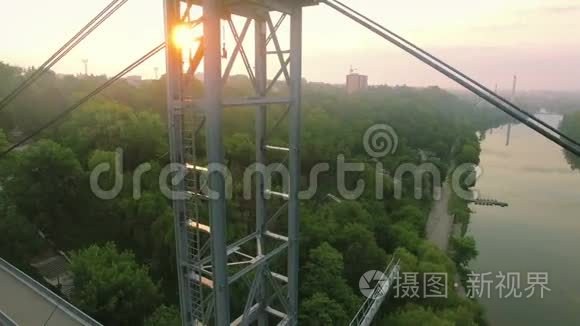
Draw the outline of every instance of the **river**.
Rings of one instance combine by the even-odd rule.
[[[491,298],[478,299],[486,308],[488,318],[492,325],[580,325],[580,172],[569,167],[560,148],[521,124],[512,126],[510,145],[506,147],[506,126],[489,131],[482,142],[481,165],[483,172],[476,187],[482,197],[497,199],[509,203],[507,208],[481,206],[470,206],[474,211],[468,233],[476,238],[480,256],[470,265],[478,273],[491,272],[493,277],[499,272],[520,272],[522,279],[521,289],[526,288],[527,272],[548,272],[548,291],[542,300],[538,292],[530,299],[499,298],[498,292],[492,288],[499,283],[494,281],[491,291]],[[561,116],[548,115],[537,116],[553,126],[558,126]]]

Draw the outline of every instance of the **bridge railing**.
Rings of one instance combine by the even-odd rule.
[[[359,309],[355,316],[350,323],[349,326],[366,326],[370,325],[388,294],[389,290],[392,288],[400,270],[400,259],[393,257],[383,273],[383,279],[379,280],[373,289],[373,290]]]

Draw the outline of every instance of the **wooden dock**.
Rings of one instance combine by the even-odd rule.
[[[503,202],[493,199],[488,199],[480,198],[482,199],[477,199],[470,201],[477,205],[484,206],[495,206],[506,207],[510,204]]]

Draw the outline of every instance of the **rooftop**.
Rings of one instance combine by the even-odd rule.
[[[71,326],[83,325],[92,326],[103,326],[83,312],[7,262],[0,258],[0,325],[6,326],[21,325]]]

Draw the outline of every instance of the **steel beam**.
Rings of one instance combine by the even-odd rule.
[[[181,52],[172,41],[173,28],[180,23],[180,0],[165,0],[164,4],[166,51],[167,87],[168,122],[171,163],[184,164],[184,149],[182,135],[182,116],[175,104],[180,102],[182,94],[181,83],[182,69],[182,61]],[[173,203],[176,246],[176,255],[178,270],[178,280],[181,317],[184,325],[188,325],[192,323],[192,304],[191,300],[187,269],[183,267],[183,263],[187,262],[187,231],[183,226],[185,221],[186,213],[186,205],[185,200],[174,196]],[[185,188],[182,177],[181,181],[174,187],[174,191],[183,192]]]
[[[291,16],[291,27],[290,44],[291,52],[290,56],[291,60],[290,74],[291,82],[291,103],[289,115],[290,121],[289,140],[289,163],[290,181],[288,215],[288,277],[289,281],[288,286],[288,293],[289,309],[288,314],[289,325],[293,326],[298,324],[298,305],[299,271],[299,199],[298,195],[300,190],[300,138],[301,116],[302,74],[302,7],[297,5],[293,9]]]
[[[215,324],[219,326],[230,326],[230,304],[227,262],[227,237],[225,185],[225,176],[218,169],[224,166],[224,155],[222,133],[222,105],[221,100],[222,96],[221,45],[221,23],[222,1],[214,0],[203,0],[204,43],[206,47],[204,61],[204,94],[203,98],[206,117],[207,154],[209,165],[209,183],[210,189],[218,194],[218,198],[213,198],[209,202],[210,225],[212,232],[211,240],[215,311]]]
[[[241,50],[243,41],[244,41],[249,27],[250,27],[251,23],[252,20],[248,18],[243,26],[241,34],[236,41],[236,45],[223,74],[223,81],[224,87],[227,82],[231,73],[231,71],[237,58],[237,57]]]
[[[256,257],[251,265],[245,267],[230,278],[230,283],[235,282],[243,276],[254,270],[264,264],[269,262],[272,258],[279,254],[283,251],[288,247],[288,243],[284,242],[274,249],[268,253],[262,256]]]
[[[288,71],[287,70],[286,61],[284,58],[284,52],[281,48],[277,35],[276,29],[269,15],[268,14],[267,22],[269,27],[270,27],[272,39],[275,46],[275,50],[272,54],[276,54],[278,58],[280,63],[281,69],[285,77],[287,83],[290,84],[290,75]]]
[[[267,27],[264,17],[255,18],[255,61],[257,94],[261,97],[266,97],[267,71],[267,57],[266,53],[267,49],[266,40]],[[265,222],[267,217],[266,202],[264,195],[264,191],[265,177],[263,173],[256,173],[256,188],[255,192],[256,208],[257,256],[263,255],[265,250],[264,235],[266,231],[266,226]],[[266,155],[264,146],[266,134],[267,108],[266,104],[260,104],[256,111],[255,125],[256,163],[266,166]],[[258,318],[258,326],[267,326],[268,318],[265,309],[267,305],[266,300],[268,296],[265,277],[264,273],[260,272],[255,275],[262,286],[256,296],[257,302],[259,303]]]
[[[290,103],[291,99],[286,97],[245,97],[241,98],[237,98],[223,99],[222,106],[227,107],[240,107],[262,105],[277,105],[286,104]],[[187,99],[184,102],[188,109],[194,109],[204,104],[203,101]]]
[[[202,5],[204,34],[197,57],[189,63],[192,69],[199,64],[202,54],[204,65],[204,88],[199,100],[183,98],[181,51],[172,46],[168,52],[168,107],[172,161],[184,167],[180,174],[187,176],[185,184],[181,183],[175,188],[189,194],[190,198],[174,198],[174,205],[178,254],[180,303],[184,325],[214,324],[220,326],[240,323],[245,324],[257,322],[258,326],[266,326],[276,318],[283,324],[297,325],[298,295],[298,198],[300,174],[300,123],[302,16],[302,3],[288,0],[260,0],[231,2],[227,0],[187,1],[188,8],[192,3]],[[288,153],[290,165],[290,193],[275,192],[265,189],[265,174],[255,173],[256,230],[227,247],[226,180],[220,169],[224,167],[223,124],[222,116],[224,107],[255,107],[256,163],[268,165],[267,153],[272,151]],[[254,87],[253,96],[240,98],[223,98],[223,90],[237,58],[241,58]],[[231,316],[229,286],[240,279],[249,284],[250,290],[245,302],[243,317]],[[236,41],[231,59],[222,71],[221,24],[222,19],[229,23],[231,32]],[[277,129],[284,118],[289,118],[289,146],[285,147],[269,145],[265,141],[273,130]],[[170,41],[173,27],[180,23],[180,0],[166,0],[166,39]],[[205,127],[208,169],[197,165],[195,139],[201,126]],[[276,33],[287,14],[291,16],[291,50],[283,51]],[[268,91],[283,74],[287,79],[290,94],[286,97],[268,97]],[[243,44],[252,21],[255,25],[254,31],[255,60],[252,68]],[[269,271],[271,260],[288,252],[288,276]],[[287,209],[289,235],[271,232],[267,229]],[[289,107],[268,131],[267,114],[269,106],[282,104]],[[267,54],[276,54],[281,65],[271,86],[268,82]],[[249,16],[239,34],[230,17],[241,7]],[[202,198],[209,209],[209,217],[203,218],[189,211],[192,198],[197,206]],[[218,198],[210,198],[200,193],[197,175],[207,176],[207,187],[218,194]],[[186,133],[190,128],[187,115],[202,111],[197,109],[203,109],[203,120],[199,128],[192,121],[192,136]],[[266,202],[272,196],[284,199],[282,205],[270,218]],[[283,16],[274,24],[269,17],[269,11],[278,10],[283,6]],[[267,44],[272,39],[276,51],[267,51]],[[256,241],[254,246],[244,246],[252,252],[244,252],[241,245]],[[265,245],[273,240],[279,243],[273,250]],[[237,263],[232,255],[238,255],[248,259]],[[274,279],[287,284],[282,288]],[[203,254],[211,248],[211,256]],[[205,291],[213,293],[205,299]],[[249,275],[254,277],[252,283],[248,282]],[[198,290],[198,286],[205,285],[204,290]],[[200,210],[194,204],[195,212]],[[190,137],[194,142],[190,146]]]

